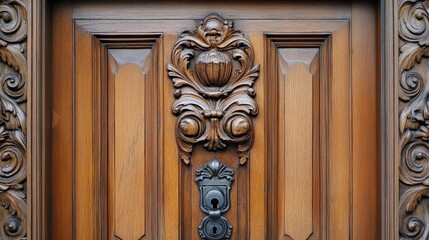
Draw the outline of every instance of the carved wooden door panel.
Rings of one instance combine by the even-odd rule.
[[[52,113],[50,187],[52,193],[49,208],[51,239],[367,239],[379,239],[380,211],[379,182],[377,114],[379,84],[376,69],[376,6],[368,2],[356,1],[339,3],[208,3],[79,3],[55,5],[52,10]]]

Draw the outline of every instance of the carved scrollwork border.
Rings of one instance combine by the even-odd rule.
[[[180,157],[185,164],[189,163],[194,144],[202,143],[206,149],[213,151],[226,148],[228,143],[238,144],[238,153],[241,164],[245,164],[249,157],[249,153],[254,141],[254,132],[252,118],[258,114],[258,106],[254,99],[256,93],[252,87],[259,74],[259,64],[253,64],[254,58],[254,51],[250,41],[245,38],[243,33],[233,29],[233,21],[224,19],[216,14],[210,14],[204,19],[197,22],[197,29],[193,31],[185,31],[181,33],[173,48],[171,56],[171,62],[168,66],[168,73],[176,89],[174,93],[176,100],[173,104],[173,113],[178,116],[176,124],[176,138],[180,153]]]
[[[28,30],[27,11],[27,2],[24,0],[3,0],[0,4],[0,108],[0,228],[0,239],[19,239],[26,238],[27,234],[27,145],[27,34]]]
[[[399,148],[400,152],[399,169],[399,239],[429,239],[429,233],[429,162],[429,76],[428,72],[429,54],[429,2],[418,0],[398,0],[399,20],[398,24],[399,42],[399,90],[398,94],[399,100]]]

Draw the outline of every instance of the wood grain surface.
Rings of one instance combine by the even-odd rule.
[[[376,5],[362,1],[345,1],[340,4],[314,1],[310,3],[293,2],[279,3],[178,3],[94,3],[80,2],[73,5],[61,4],[53,6],[52,65],[52,115],[50,175],[49,239],[199,239],[198,228],[204,215],[200,207],[200,194],[194,179],[196,170],[215,157],[235,171],[231,192],[231,207],[225,215],[233,227],[232,239],[380,239],[380,179],[378,112],[380,80],[377,75]],[[182,31],[196,29],[195,20],[201,20],[213,11],[234,23],[234,29],[241,31],[254,49],[254,64],[260,64],[259,74],[252,87],[256,93],[254,100],[259,108],[259,115],[252,117],[254,140],[247,162],[239,163],[238,142],[226,141],[227,147],[216,151],[203,146],[204,141],[195,143],[189,164],[181,161],[177,138],[177,116],[172,111],[172,104],[178,99],[166,67],[172,62],[172,50]],[[245,100],[237,95],[238,102]]]

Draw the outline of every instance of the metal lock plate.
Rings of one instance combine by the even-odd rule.
[[[199,231],[200,237],[203,239],[216,240],[228,239],[231,237],[232,231],[232,227],[229,223],[225,217],[221,216],[218,218],[213,218],[209,216],[206,216],[199,227]]]
[[[233,170],[215,159],[196,171],[197,176],[195,180],[197,182],[200,192],[200,207],[202,211],[209,215],[204,218],[199,227],[199,234],[202,239],[217,240],[229,239],[232,234],[232,227],[227,220],[222,214],[229,210],[230,204],[230,191],[232,183],[234,180],[233,176],[234,172]]]

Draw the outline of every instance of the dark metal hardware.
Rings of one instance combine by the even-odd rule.
[[[199,234],[202,239],[213,240],[226,240],[230,238],[232,234],[232,226],[224,216],[221,216],[230,208],[230,190],[232,183],[234,180],[233,176],[234,172],[232,169],[215,159],[205,165],[196,171],[197,176],[195,180],[198,185],[200,193],[200,207],[202,211],[208,215],[204,218],[199,226]]]

